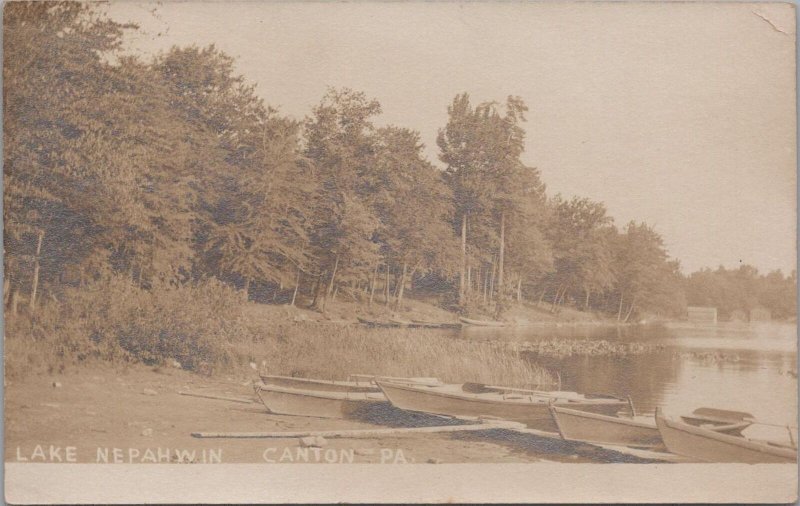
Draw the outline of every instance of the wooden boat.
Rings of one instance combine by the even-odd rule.
[[[431,328],[454,329],[459,329],[462,327],[462,323],[454,322],[431,322],[419,320],[412,320],[412,325],[421,328]]]
[[[797,449],[792,447],[774,442],[750,439],[738,433],[730,433],[741,431],[741,427],[750,423],[743,421],[726,424],[713,424],[695,425],[666,417],[660,410],[656,410],[656,424],[666,447],[670,452],[707,462],[742,463],[795,463],[797,459]]]
[[[627,404],[626,400],[611,396],[599,395],[583,395],[573,392],[544,392],[532,390],[510,389],[501,392],[494,387],[487,387],[486,391],[480,392],[461,384],[424,385],[402,384],[378,380],[377,383],[387,398],[395,407],[406,410],[458,417],[463,416],[475,417],[486,416],[524,423],[530,427],[543,430],[555,431],[556,428],[549,411],[549,405],[564,406],[608,414],[615,413]]]
[[[387,376],[364,374],[350,374],[349,378],[362,383],[366,380],[379,389],[375,381],[380,380],[397,383],[417,384],[428,385],[439,385],[443,383],[437,377],[405,377]]]
[[[328,418],[347,418],[367,406],[379,403],[387,403],[386,397],[380,392],[321,391],[304,389],[290,388],[273,385],[267,385],[262,383],[256,385],[255,391],[258,397],[270,413],[286,415]]]
[[[397,318],[391,318],[390,317],[389,322],[399,327],[413,327],[417,326],[411,321],[404,320]]]
[[[497,321],[487,320],[482,320],[472,319],[464,317],[459,317],[460,321],[465,324],[474,326],[491,327],[502,327],[509,326],[508,322]]]
[[[403,326],[402,324],[391,321],[386,321],[370,319],[361,317],[357,317],[357,320],[362,324],[370,327],[387,328],[399,328]]]
[[[566,440],[615,445],[631,446],[643,448],[663,448],[663,444],[653,416],[611,416],[557,406],[550,407],[553,420],[562,438]]]
[[[331,392],[361,392],[366,393],[373,392],[373,393],[381,391],[371,379],[363,378],[355,378],[355,381],[343,381],[312,379],[307,378],[260,374],[263,385],[289,388]]]
[[[630,411],[634,414],[627,416],[623,415],[609,416],[555,406],[551,406],[551,414],[563,439],[613,445],[619,445],[646,448],[663,448],[664,445],[653,415],[636,416],[631,402]],[[704,424],[716,426],[718,433],[739,434],[741,430],[750,425],[753,417],[749,413],[704,407],[696,409],[691,415],[681,417],[684,423],[697,426]]]
[[[381,392],[374,380],[379,379],[398,383],[419,384],[441,384],[439,379],[431,377],[395,377],[360,374],[351,374],[347,381],[314,379],[308,378],[261,374],[262,383],[266,385],[305,390],[341,392],[361,392],[365,393],[374,392]]]

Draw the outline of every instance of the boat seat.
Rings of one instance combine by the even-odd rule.
[[[748,422],[735,422],[737,423],[723,424],[725,425],[713,424],[705,424],[701,425],[702,428],[710,430],[715,432],[726,433],[738,433],[742,430],[750,426],[752,424]]]

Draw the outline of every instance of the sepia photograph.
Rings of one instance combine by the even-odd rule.
[[[246,2],[8,1],[3,12],[3,218],[5,499],[11,503],[584,502],[791,502],[797,499],[796,11],[790,3],[636,2]]]

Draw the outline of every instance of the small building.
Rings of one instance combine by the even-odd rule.
[[[759,306],[750,310],[749,321],[752,322],[762,322],[771,321],[771,311],[765,307]]]
[[[687,311],[688,321],[695,323],[708,323],[717,324],[717,308],[713,307],[706,307],[688,306]]]

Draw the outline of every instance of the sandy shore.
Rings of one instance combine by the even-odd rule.
[[[381,428],[379,424],[361,420],[337,420],[268,414],[260,403],[248,404],[186,396],[178,392],[189,392],[255,399],[250,383],[254,377],[204,377],[181,370],[133,366],[119,370],[104,366],[84,367],[64,375],[41,376],[33,375],[6,384],[6,461],[49,462],[56,461],[138,463],[158,462],[239,463],[280,462],[429,463],[495,462],[512,463],[544,461],[583,462],[597,461],[594,451],[532,437],[523,437],[498,430],[468,433],[418,434],[368,439],[327,439],[320,448],[304,448],[298,438],[278,439],[200,439],[190,436],[194,432],[302,431]],[[407,414],[399,411],[390,415],[396,423],[414,424],[414,419],[402,420]],[[380,422],[383,412],[373,422]]]

